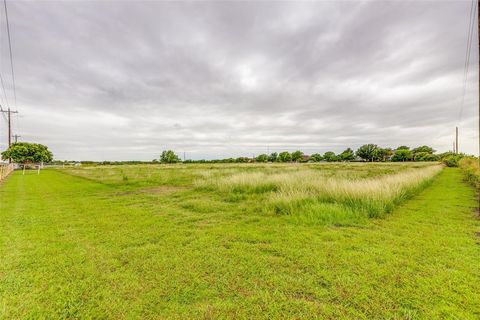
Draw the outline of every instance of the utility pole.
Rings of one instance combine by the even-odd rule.
[[[11,146],[12,134],[11,116],[12,113],[18,113],[18,111],[11,111],[11,110],[9,107],[8,110],[1,110],[0,112],[7,113],[8,119],[8,144],[9,148]]]
[[[479,154],[478,159],[479,169],[480,167],[480,10],[479,6],[480,4],[480,0],[478,0],[477,3],[477,17],[478,37],[478,43],[479,63],[479,125],[478,123],[479,127],[478,126],[479,132]],[[479,212],[478,214],[480,217],[480,194],[479,192],[478,201]]]
[[[18,111],[11,111],[9,107],[7,111],[3,110],[0,111],[0,112],[7,113],[8,117],[8,147],[12,146],[11,145],[12,131],[11,118],[11,114],[14,113],[18,113]],[[11,159],[9,159],[9,163],[11,163]]]
[[[458,127],[456,127],[455,136],[455,150],[456,152],[454,153],[458,154],[459,153],[458,140]]]
[[[18,138],[22,137],[21,136],[16,134],[14,135],[13,135],[15,142],[13,143],[17,143],[18,142]]]

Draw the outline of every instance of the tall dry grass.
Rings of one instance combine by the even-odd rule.
[[[207,178],[197,182],[198,187],[212,187],[224,192],[257,193],[262,193],[266,194],[265,208],[279,214],[291,214],[305,212],[312,214],[316,212],[323,214],[334,211],[336,216],[344,213],[348,215],[361,215],[371,217],[379,216],[392,210],[394,206],[423,188],[443,167],[437,164],[418,168],[400,171],[399,173],[363,178],[347,173],[336,174],[332,171],[310,170],[297,171],[284,173],[248,172],[237,173],[229,176]]]

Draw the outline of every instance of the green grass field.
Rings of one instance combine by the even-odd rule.
[[[434,164],[369,164],[249,165],[133,166],[73,168],[62,170],[44,170],[41,174],[16,172],[0,185],[0,319],[286,319],[480,319],[480,221],[474,217],[475,191],[465,183],[459,169],[441,168]]]

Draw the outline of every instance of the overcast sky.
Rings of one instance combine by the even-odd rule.
[[[441,2],[437,1],[301,2],[145,2],[106,1],[70,2],[31,2],[9,1],[8,5],[17,87],[17,103],[20,114],[13,127],[22,140],[42,143],[49,146],[57,159],[96,160],[152,160],[164,149],[172,149],[192,159],[246,156],[275,151],[300,149],[307,153],[332,151],[339,152],[348,147],[356,148],[364,143],[375,143],[385,147],[431,145],[440,151],[451,150],[455,125],[460,124],[460,151],[477,154],[478,62],[476,31],[474,38],[471,66],[463,115],[459,117],[461,101],[470,1]],[[14,106],[4,20],[0,34],[0,67],[6,84],[9,103]],[[6,122],[2,120],[0,131],[1,149],[6,145]]]

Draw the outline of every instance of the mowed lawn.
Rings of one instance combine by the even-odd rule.
[[[196,169],[160,171],[140,167],[136,169],[113,168],[113,173],[104,169],[85,169],[76,171],[45,170],[39,175],[29,171],[24,177],[18,171],[0,185],[0,319],[224,319],[480,319],[480,221],[474,217],[475,191],[462,181],[462,173],[457,169],[443,169],[425,189],[390,212],[378,218],[366,218],[360,215],[335,223],[321,219],[315,224],[315,218],[301,219],[303,206],[291,214],[280,214],[264,208],[273,190],[254,192],[215,190],[198,183],[198,179],[211,179]],[[368,166],[330,168],[333,174],[361,178],[375,177],[403,170],[401,166]],[[226,166],[223,170],[236,175],[238,168]]]

